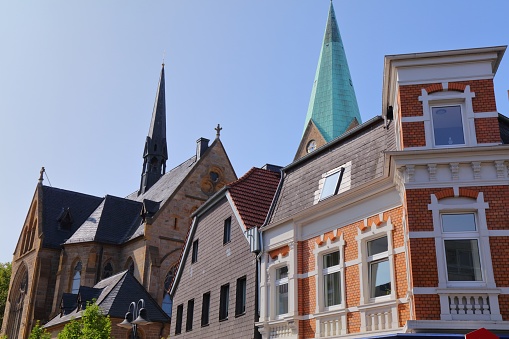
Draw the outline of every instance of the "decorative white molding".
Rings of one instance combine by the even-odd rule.
[[[456,163],[450,163],[451,177],[452,180],[459,180],[459,163],[455,162]]]
[[[496,162],[495,160],[495,166],[497,174],[497,178],[502,179],[504,179],[506,176],[507,169],[505,165],[505,161],[501,160],[497,160]]]
[[[428,168],[429,178],[430,181],[434,181],[438,180],[436,178],[437,164],[428,164]]]
[[[406,165],[406,172],[408,179],[409,182],[414,182],[415,180],[415,166],[413,165]]]
[[[479,161],[474,161],[470,164],[472,164],[473,175],[474,179],[481,179],[481,162]]]

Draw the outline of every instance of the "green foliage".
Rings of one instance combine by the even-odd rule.
[[[11,275],[12,269],[11,263],[0,263],[0,327],[2,326],[6,303],[8,295],[8,292]],[[1,336],[0,339],[4,339]]]
[[[39,320],[37,320],[36,324],[32,330],[30,334],[29,339],[51,339],[51,334],[45,329],[40,326]]]
[[[73,319],[69,322],[59,334],[58,339],[111,339],[111,322],[109,316],[104,315],[97,304],[88,302],[85,311],[83,311],[81,319],[77,320]]]

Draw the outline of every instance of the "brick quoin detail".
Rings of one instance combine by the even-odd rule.
[[[414,295],[415,309],[415,319],[424,320],[440,320],[440,301],[438,295]]]
[[[402,122],[402,130],[403,146],[404,148],[409,147],[417,147],[426,146],[424,122],[420,121],[421,122]],[[421,110],[422,113],[422,107]]]
[[[501,142],[499,122],[498,124],[498,118],[494,117],[488,118],[475,118],[475,127],[476,133],[477,143],[499,143]]]

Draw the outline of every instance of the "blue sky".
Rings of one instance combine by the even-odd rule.
[[[18,1],[0,0],[0,176],[3,190],[0,213],[3,217],[0,245],[0,262],[10,261],[36,186],[40,167],[45,166],[52,186],[100,196],[107,194],[124,196],[137,189],[140,180],[144,140],[148,130],[162,58],[165,54],[169,168],[175,166],[195,153],[195,141],[200,137],[215,138],[214,128],[219,122],[223,128],[221,138],[239,177],[251,167],[269,163],[285,165],[292,161],[301,136],[328,11],[329,0],[251,0],[81,1]],[[363,121],[381,113],[383,59],[384,55],[504,45],[509,44],[509,2],[502,0],[480,2],[452,0],[409,1],[405,0],[380,1],[376,0],[355,1],[335,0],[335,7]],[[495,82],[498,111],[508,116],[509,54],[500,65]]]

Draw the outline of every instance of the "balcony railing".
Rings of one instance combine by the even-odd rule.
[[[499,291],[494,291],[486,290],[487,293],[480,293],[485,291],[465,290],[451,291],[445,290],[439,291],[442,314],[441,315],[442,320],[501,320],[498,298]]]

